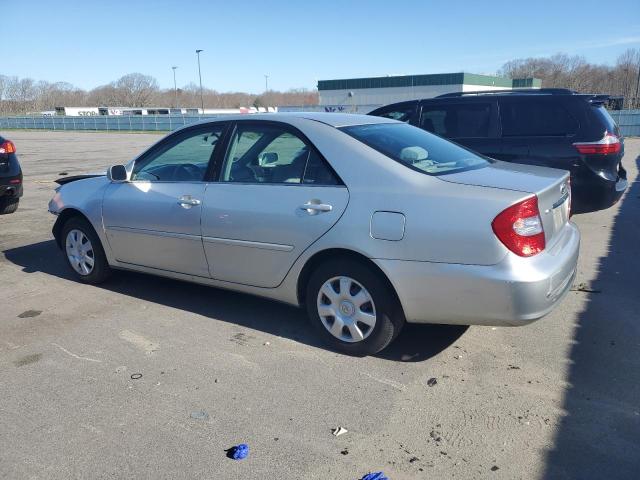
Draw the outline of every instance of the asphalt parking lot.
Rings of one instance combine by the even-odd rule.
[[[123,163],[161,137],[149,134],[86,133],[1,131],[16,144],[25,175],[25,195],[16,214],[0,217],[0,478],[17,479],[103,478],[358,479],[370,471],[382,470],[390,479],[449,478],[559,479],[637,478],[640,468],[640,184],[637,180],[640,158],[640,139],[627,139],[625,161],[631,187],[618,205],[606,211],[574,217],[584,237],[575,288],[551,315],[524,328],[409,326],[390,349],[375,357],[354,358],[334,353],[318,343],[301,310],[250,296],[133,273],[120,273],[100,287],[76,283],[50,233],[54,218],[46,211],[58,174],[100,171],[112,164]],[[237,443],[248,443],[252,452],[245,461],[228,460],[224,451]],[[331,428],[345,427],[349,433],[334,438]]]

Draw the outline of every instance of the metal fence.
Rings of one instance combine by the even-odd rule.
[[[22,129],[65,130],[112,131],[170,131],[209,118],[218,118],[220,115],[143,115],[139,116],[81,116],[77,117],[67,116],[28,116],[0,117],[0,129]]]
[[[623,110],[611,111],[609,112],[620,128],[621,132],[624,136],[640,136],[640,108],[635,110]]]
[[[28,116],[0,117],[0,129],[28,129],[61,130],[117,131],[168,131],[209,118],[219,118],[219,115],[144,115],[140,116],[87,116],[83,117],[51,116]],[[623,136],[640,136],[640,110],[621,110],[609,112],[620,128]]]

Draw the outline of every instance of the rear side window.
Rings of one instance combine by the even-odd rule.
[[[492,108],[490,103],[467,103],[469,104],[432,105],[423,105],[420,123],[421,128],[428,131],[447,138],[481,138],[490,136],[491,112]]]
[[[568,136],[576,134],[579,126],[577,121],[563,105],[557,102],[546,99],[533,98],[528,101],[509,101],[508,99],[500,101],[500,114],[502,126],[502,133],[503,137],[520,136],[528,137],[533,136]]]
[[[397,123],[383,123],[351,126],[339,128],[344,132],[370,147],[412,169],[431,175],[437,175],[462,171],[487,166],[489,161],[468,150],[423,130],[407,124]]]

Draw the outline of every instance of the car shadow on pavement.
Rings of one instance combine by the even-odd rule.
[[[597,277],[587,288],[593,292],[579,292],[589,298],[584,311],[579,314],[568,360],[570,365],[567,380],[567,389],[562,407],[565,415],[558,428],[553,448],[547,453],[545,479],[640,479],[640,182],[638,177],[631,185],[615,218],[609,241],[608,254],[600,259]],[[635,161],[640,168],[640,156]]]
[[[95,287],[151,302],[190,312],[297,341],[318,348],[328,348],[320,339],[306,318],[304,310],[277,302],[241,293],[139,273],[119,271],[109,281]],[[415,362],[428,360],[450,346],[463,334],[467,327],[440,325],[407,325],[391,346],[378,354],[378,358],[394,361]],[[75,282],[75,276],[66,263],[54,240],[50,240],[7,250],[3,252],[7,260],[22,267],[24,273],[40,272]]]

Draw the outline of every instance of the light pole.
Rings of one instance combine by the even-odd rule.
[[[175,66],[172,66],[174,82],[174,99],[175,97],[174,104],[174,108],[178,108],[177,90],[176,77],[176,69],[179,67]]]
[[[200,90],[201,104],[202,114],[204,114],[204,105],[203,98],[202,81],[200,63],[200,53],[204,50],[200,49],[197,49],[196,51],[198,62],[198,70],[199,74]]]
[[[268,91],[268,81],[269,75],[264,74],[266,75],[264,75],[265,79],[265,93],[269,92]]]

